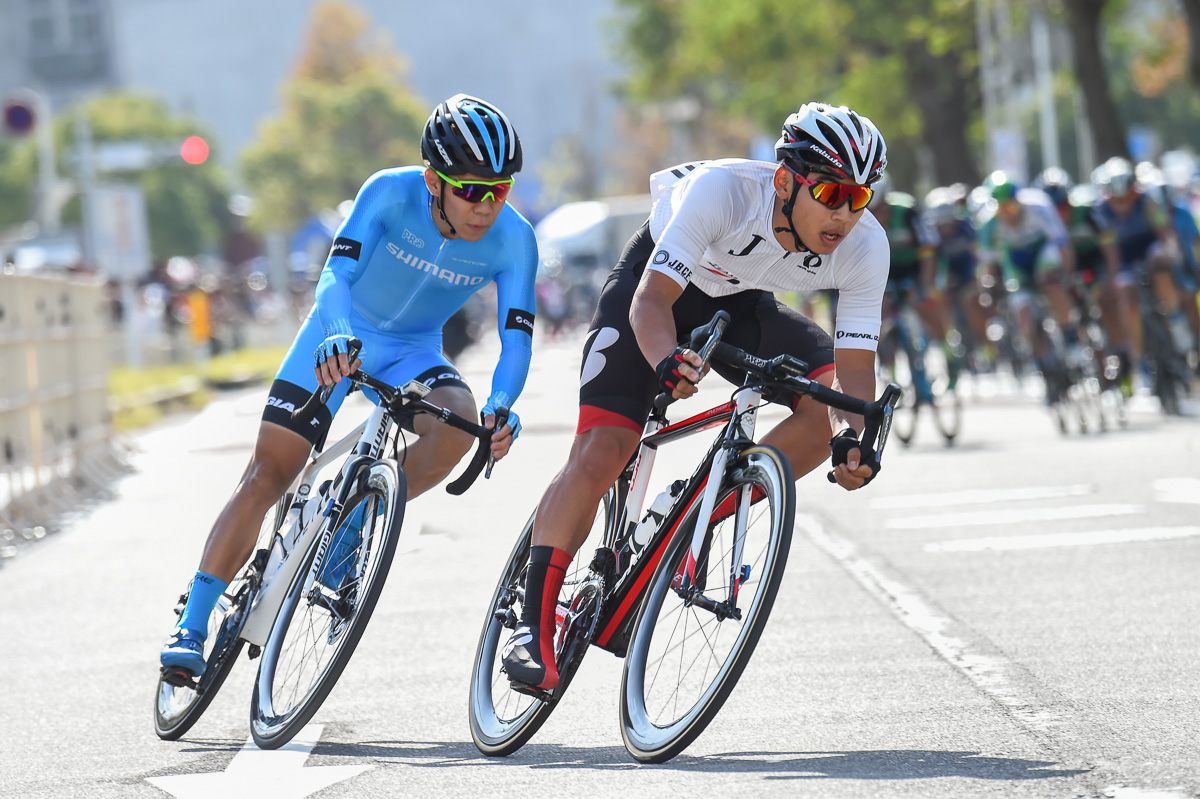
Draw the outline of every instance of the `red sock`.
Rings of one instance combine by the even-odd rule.
[[[523,608],[522,621],[528,624],[536,623],[539,630],[539,648],[546,675],[540,686],[548,690],[558,686],[558,677],[554,653],[554,641],[556,634],[556,614],[559,592],[565,577],[565,572],[572,559],[572,555],[564,550],[548,547],[534,547],[531,553],[530,569],[526,585],[526,602]]]

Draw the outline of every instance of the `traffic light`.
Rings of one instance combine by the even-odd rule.
[[[33,105],[30,101],[23,99],[8,99],[3,106],[3,122],[5,130],[11,135],[19,137],[26,135],[32,131],[37,121]]]
[[[186,163],[196,165],[204,163],[209,158],[209,146],[206,140],[202,137],[193,135],[185,139],[182,144],[180,150],[180,155]]]

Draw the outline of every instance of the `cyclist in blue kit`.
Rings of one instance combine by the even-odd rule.
[[[416,379],[430,387],[429,400],[469,419],[476,414],[475,399],[462,377],[442,353],[442,325],[476,292],[493,281],[497,287],[498,325],[502,348],[483,410],[485,427],[494,426],[496,408],[513,406],[525,383],[532,352],[537,248],[531,224],[505,201],[523,161],[520,140],[506,116],[493,105],[461,93],[436,107],[425,126],[420,149],[426,165],[382,170],[367,179],[336,236],[316,290],[315,304],[278,371],[266,404],[254,452],[240,482],[211,530],[179,624],[161,653],[163,667],[181,668],[199,676],[205,668],[203,651],[209,615],[222,592],[251,554],[262,518],[304,466],[312,447],[324,437],[351,384],[343,379],[359,364],[348,361],[347,344],[352,337],[363,341],[359,358],[365,371],[394,386]],[[404,463],[409,501],[441,482],[470,447],[473,437],[421,415],[412,423],[419,440],[407,447]],[[310,425],[296,426],[290,410],[300,407],[319,386],[334,386],[326,405]],[[503,458],[521,427],[513,412],[492,440],[492,455]]]

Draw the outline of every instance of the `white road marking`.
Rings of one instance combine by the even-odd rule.
[[[1159,501],[1190,504],[1200,504],[1200,479],[1190,478],[1164,478],[1155,481],[1153,485],[1156,494],[1155,499]]]
[[[1094,505],[1048,508],[1033,508],[930,515],[887,520],[883,525],[890,529],[918,529],[1022,524],[1032,522],[1072,520],[1144,513],[1145,506],[1126,504],[1098,504]]]
[[[1022,687],[1017,666],[1005,657],[987,654],[957,633],[959,626],[906,584],[887,574],[865,557],[859,555],[850,541],[827,530],[812,516],[796,515],[797,528],[803,529],[814,543],[833,558],[865,589],[894,614],[899,621],[919,635],[942,658],[961,673],[982,692],[1001,705],[1019,721],[1033,730],[1047,732],[1066,722],[1058,714],[1042,706],[1034,696]]]
[[[1200,535],[1200,527],[1162,527],[1131,529],[1116,529],[1080,532],[1056,533],[958,540],[927,544],[923,549],[927,552],[974,552],[988,550],[1018,550],[1065,547],[1178,539]]]
[[[1193,795],[1174,790],[1161,790],[1136,788],[1121,786],[1108,786],[1101,795],[1115,799],[1189,799]]]
[[[304,768],[304,763],[320,739],[324,726],[320,724],[310,724],[303,728],[292,741],[277,750],[265,751],[257,748],[252,739],[248,740],[223,772],[153,777],[146,780],[179,799],[210,799],[217,797],[261,796],[273,799],[300,799],[369,770],[373,765],[328,766]]]
[[[873,498],[868,503],[868,507],[882,509],[896,509],[957,506],[966,505],[973,506],[983,504],[1087,495],[1093,492],[1092,487],[1087,485],[1071,485],[1067,486],[1044,486],[996,489],[983,489],[924,494],[910,494],[901,496]]]

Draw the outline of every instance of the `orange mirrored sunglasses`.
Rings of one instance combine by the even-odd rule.
[[[874,190],[868,187],[857,184],[845,184],[836,182],[812,180],[788,167],[793,173],[798,181],[809,189],[810,194],[815,200],[832,209],[837,209],[849,201],[851,212],[858,212],[866,208],[874,194]]]

